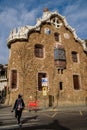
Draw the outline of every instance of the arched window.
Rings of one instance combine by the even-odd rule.
[[[43,45],[39,44],[36,44],[34,49],[34,53],[36,57],[41,58],[43,58]]]

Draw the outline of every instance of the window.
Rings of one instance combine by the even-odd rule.
[[[60,25],[58,17],[53,18],[51,19],[51,23],[56,27],[54,28],[58,28],[57,29],[61,27],[61,23]]]
[[[63,90],[63,83],[61,82],[59,82],[59,86],[60,90]]]
[[[58,69],[63,69],[61,70],[65,69],[66,67],[66,53],[64,48],[62,47],[60,48],[59,46],[58,48],[54,48],[54,63],[57,68],[58,66]],[[63,73],[62,71],[60,72]]]
[[[11,88],[13,89],[17,88],[17,70],[12,70],[11,73]]]
[[[7,77],[7,67],[0,64],[0,79],[8,78]]]
[[[78,62],[77,56],[77,52],[73,51],[72,54],[72,61],[74,62]]]
[[[34,52],[36,57],[41,58],[43,58],[43,45],[37,44],[35,46]]]
[[[80,88],[79,80],[79,76],[77,75],[73,75],[73,80],[74,88],[75,90],[79,90]]]
[[[49,28],[45,28],[44,31],[44,33],[49,35],[50,33],[51,35],[51,30]]]
[[[58,74],[63,74],[63,69],[58,69]]]
[[[54,35],[55,40],[58,41],[59,41],[59,33],[55,32]]]
[[[63,49],[58,48],[54,48],[54,60],[57,60],[66,61],[66,57],[65,50]]]
[[[46,78],[47,74],[45,73],[38,73],[38,90],[41,91],[42,91],[42,78]]]

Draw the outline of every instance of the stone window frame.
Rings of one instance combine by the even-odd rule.
[[[35,44],[34,49],[34,54],[36,58],[44,58],[44,46],[41,44],[37,44],[39,43]]]
[[[41,92],[42,92],[42,90],[43,86],[41,85],[42,81],[41,78],[46,78],[47,77],[48,79],[48,75],[47,72],[38,72],[37,77],[37,90]],[[39,76],[40,73],[40,78]],[[48,85],[47,88],[48,90]],[[41,75],[42,75],[42,76],[41,77]],[[39,81],[39,79],[40,79],[40,80]]]
[[[63,69],[58,68],[58,74],[63,74],[64,70],[63,72]]]
[[[72,60],[74,63],[78,63],[79,61],[79,57],[77,52],[75,51],[73,51],[71,52],[72,56]]]
[[[73,89],[76,90],[80,90],[81,88],[81,82],[80,75],[78,74],[73,74]],[[77,85],[78,85],[78,86],[77,87]]]
[[[59,22],[59,18],[57,17],[53,17],[55,18],[51,18],[51,23],[56,27],[54,28],[59,29],[62,25],[63,24]]]
[[[51,32],[50,28],[46,27],[44,29],[44,33],[48,35],[52,34],[51,33]]]
[[[59,83],[59,90],[62,91],[63,91],[63,82],[61,80]]]
[[[55,32],[54,35],[55,41],[60,42],[60,34],[57,32]]]
[[[8,74],[10,74],[9,79],[10,79],[9,82],[10,90],[13,91],[15,90],[15,92],[18,88],[18,73],[17,69],[13,68],[15,69],[11,69],[10,73]],[[15,87],[12,87],[12,71],[16,71],[16,77],[17,75],[16,79],[16,82]]]
[[[61,45],[57,45],[56,47],[54,47],[54,63],[56,67],[58,68],[58,74],[63,74],[63,69],[66,69],[66,51],[65,48],[62,46]],[[59,54],[59,49],[62,52],[62,54],[64,54],[63,57],[61,57],[61,53]],[[64,64],[61,66],[59,65],[61,63]],[[60,56],[59,56],[60,55]],[[64,57],[65,57],[65,58]]]

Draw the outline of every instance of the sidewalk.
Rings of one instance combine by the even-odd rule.
[[[48,111],[52,112],[50,111],[61,112],[74,112],[83,111],[87,111],[87,106],[85,105],[83,106],[63,106],[65,107],[61,106],[60,106],[56,108],[48,107],[50,108],[43,108],[36,111],[37,112],[48,112],[46,111],[50,112]],[[25,109],[24,112],[29,112],[29,110],[27,109]],[[33,112],[35,112],[35,110],[31,110],[31,114]]]
[[[85,106],[60,106],[56,108],[49,108],[45,110],[47,111],[60,111],[58,112],[67,111],[87,111],[87,106],[83,105]]]
[[[50,107],[48,108],[43,108],[36,110],[38,112],[52,111],[57,111],[61,112],[65,111],[69,112],[67,111],[71,112],[69,111],[87,111],[87,106],[85,105],[81,106],[59,106],[55,108]],[[7,106],[3,104],[0,104],[0,109],[7,109],[8,110],[12,108],[11,106]],[[25,112],[29,112],[29,110],[27,108],[23,111]],[[36,112],[34,110],[30,110],[33,112]]]

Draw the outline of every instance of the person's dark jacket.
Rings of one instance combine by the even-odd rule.
[[[13,110],[17,110],[17,103],[19,99],[18,97],[18,100],[17,98],[13,107]],[[23,110],[25,106],[24,102],[22,98],[20,98],[22,104],[22,110]]]

